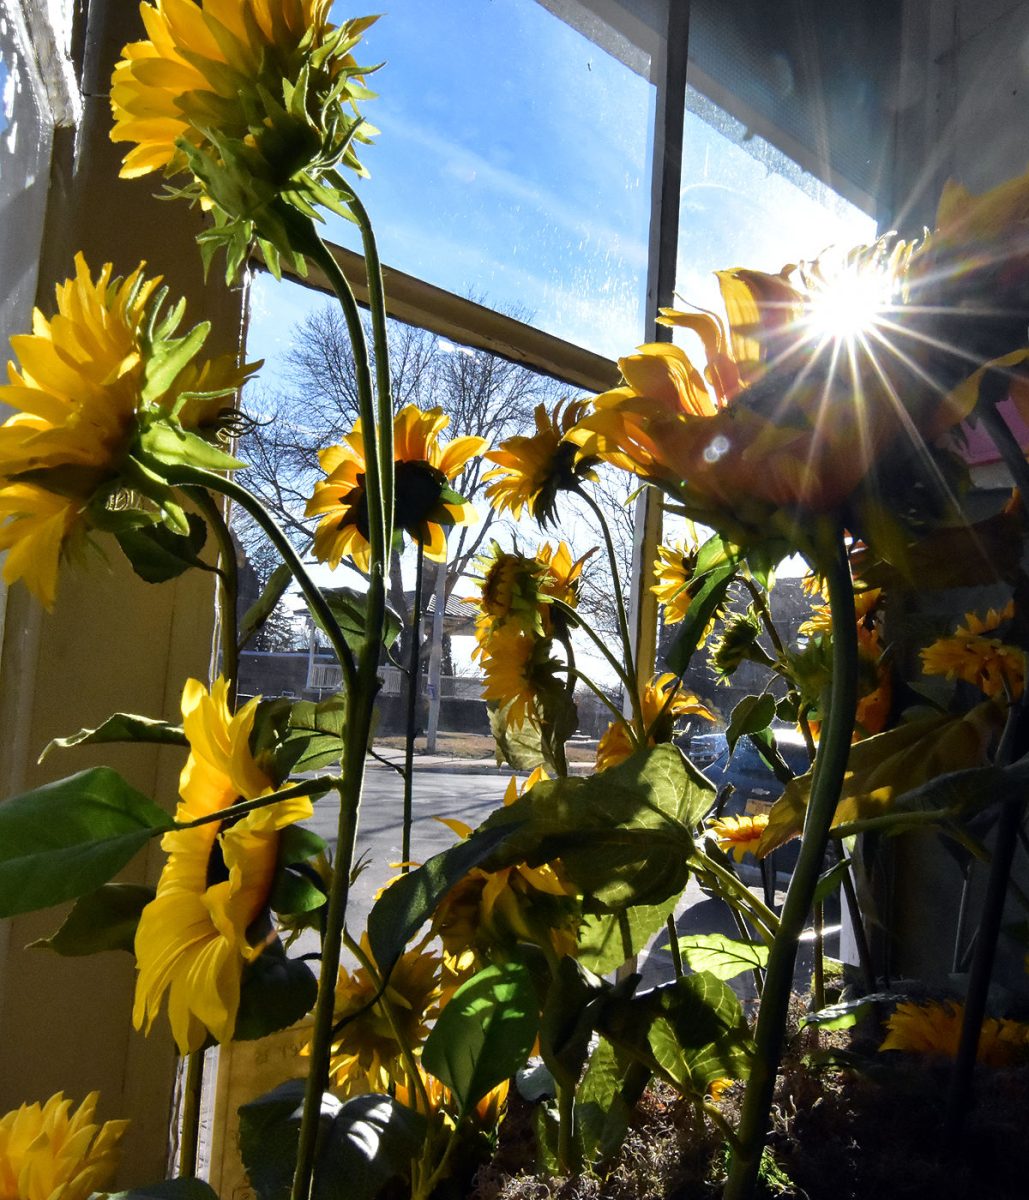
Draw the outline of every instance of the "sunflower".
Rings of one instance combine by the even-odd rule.
[[[554,520],[556,496],[560,490],[574,490],[582,478],[592,478],[594,459],[581,453],[573,432],[577,424],[589,409],[589,400],[560,402],[550,414],[543,403],[534,409],[535,434],[509,437],[484,457],[499,465],[483,477],[494,481],[486,489],[486,496],[499,514],[510,510],[516,520],[526,508],[542,525]]]
[[[943,675],[950,680],[959,679],[974,685],[988,697],[1004,695],[1016,699],[1023,693],[1025,674],[1025,652],[1019,648],[987,635],[996,631],[1015,614],[1011,602],[1003,610],[989,610],[984,618],[975,613],[966,613],[964,626],[959,625],[951,636],[937,640],[921,651],[923,673],[930,675]]]
[[[405,953],[393,967],[385,992],[403,1040],[401,1044],[381,1002],[368,1006],[377,994],[377,985],[365,967],[352,971],[340,968],[335,995],[335,1019],[337,1023],[353,1016],[342,1027],[332,1044],[329,1070],[331,1083],[344,1097],[370,1092],[385,1092],[391,1084],[405,1081],[407,1077],[403,1059],[403,1043],[418,1052],[427,1035],[438,1005],[440,957],[419,946]],[[361,944],[366,954],[370,954],[366,933],[362,935]]]
[[[484,676],[483,699],[503,709],[506,723],[512,729],[519,729],[525,724],[538,725],[537,699],[541,693],[562,686],[555,673],[560,666],[551,654],[552,640],[546,637],[540,638],[510,622],[493,628],[481,642],[477,650]]]
[[[912,421],[929,441],[965,415],[943,401],[900,355],[878,363],[858,344],[842,356],[832,338],[819,339],[810,332],[820,278],[815,264],[795,279],[792,266],[775,275],[739,269],[717,273],[726,313],[725,325],[711,313],[662,310],[663,323],[687,328],[700,336],[707,364],[701,373],[681,348],[665,343],[648,344],[618,362],[625,384],[596,397],[594,412],[580,421],[576,436],[584,451],[669,491],[687,513],[744,546],[773,532],[797,540],[805,531],[796,514],[833,511],[845,503]],[[886,240],[858,249],[846,260],[891,280],[905,258]],[[906,411],[898,411],[897,396],[904,396]]]
[[[43,1104],[24,1104],[0,1118],[0,1196],[7,1200],[86,1200],[92,1193],[105,1189],[118,1165],[121,1141],[129,1121],[110,1121],[100,1125],[93,1120],[100,1093],[95,1091],[88,1095],[76,1111],[72,1113],[72,1102],[58,1092]]]
[[[656,581],[651,590],[663,607],[663,619],[666,626],[684,621],[694,597],[702,582],[695,577],[700,546],[679,542],[658,547],[658,557],[654,564],[653,573]],[[698,648],[702,646],[713,631],[717,622],[725,616],[725,607],[723,603],[715,609],[698,644]]]
[[[352,145],[375,131],[363,124],[355,102],[371,95],[363,85],[363,73],[349,53],[375,18],[355,18],[336,28],[329,21],[331,0],[160,0],[140,7],[148,39],[125,46],[111,83],[112,141],[136,143],[123,158],[121,177],[134,178],[160,170],[167,178],[188,172],[194,178],[180,193],[214,211],[220,226],[236,227],[243,246],[255,232],[282,250],[290,250],[282,213],[275,210],[280,198],[308,217],[319,203],[340,210],[338,194],[345,186],[337,170],[342,165],[364,174]]]
[[[312,814],[310,799],[299,797],[254,810],[233,822],[210,822],[164,835],[161,845],[169,856],[158,883],[156,898],[143,910],[135,941],[138,974],[133,1019],[136,1027],[150,1030],[166,992],[172,1033],[182,1055],[201,1048],[209,1032],[219,1043],[232,1038],[239,1004],[242,968],[262,952],[265,942],[251,943],[247,930],[266,910],[275,875],[280,829]],[[228,711],[228,683],[219,677],[209,693],[198,680],[187,680],[182,699],[183,724],[191,752],[180,778],[181,801],[175,814],[178,822],[194,821],[243,800],[255,799],[274,791],[274,782],[254,758],[249,745],[258,699],[252,700],[233,716]]]
[[[541,637],[552,635],[556,621],[551,601],[558,600],[574,608],[578,599],[578,580],[592,551],[574,561],[567,543],[543,543],[532,558],[515,552],[505,552],[495,540],[489,552],[478,561],[484,572],[479,596],[471,601],[480,607],[482,614],[476,624],[477,649],[474,654],[479,655],[495,628],[510,622]],[[564,625],[559,617],[557,624]]]
[[[141,429],[156,422],[194,429],[226,405],[225,396],[235,390],[259,364],[236,365],[228,356],[205,363],[195,359],[204,338],[174,339],[175,315],[158,323],[159,300],[153,300],[160,278],[145,279],[142,264],[126,278],[114,278],[112,264],[105,264],[94,281],[82,254],[75,257],[75,276],[56,286],[57,313],[49,320],[38,308],[33,314],[33,332],[10,339],[20,365],[9,364],[10,384],[0,388],[0,400],[17,410],[0,428],[0,545],[12,552],[4,567],[7,582],[21,578],[47,608],[54,603],[59,562],[75,539],[103,523],[108,500],[123,484],[122,476]],[[180,370],[169,378],[166,364],[173,353],[183,360]],[[133,473],[132,487],[142,487],[140,473]],[[153,505],[143,519],[154,520]]]
[[[434,912],[432,927],[443,943],[446,966],[456,975],[467,974],[479,961],[486,960],[513,940],[539,944],[542,937],[558,956],[575,954],[577,947],[577,932],[581,917],[574,886],[566,880],[559,859],[534,867],[521,863],[490,872],[476,866],[446,894]],[[516,778],[510,778],[503,798],[506,807],[549,777],[542,768],[536,768],[520,789]],[[437,818],[464,840],[473,832],[468,825],[455,819]]]
[[[448,486],[474,455],[481,453],[487,443],[480,437],[466,436],[453,439],[444,449],[438,439],[450,420],[439,407],[424,412],[408,404],[394,418],[395,525],[422,545],[425,555],[433,561],[446,562],[446,529],[476,519],[473,507]],[[335,569],[346,555],[363,571],[369,570],[368,515],[365,487],[365,443],[360,419],[343,443],[320,452],[319,460],[327,479],[316,484],[305,515],[322,517],[313,539],[315,556]]]
[[[762,835],[767,827],[769,818],[767,814],[762,813],[751,816],[726,817],[711,821],[709,828],[716,838],[718,847],[741,863],[747,853],[755,854]]]
[[[672,741],[675,718],[681,716],[698,716],[708,720],[714,720],[713,716],[693,693],[681,687],[678,679],[673,673],[665,673],[654,678],[644,689],[640,697],[646,747],[651,747]],[[600,772],[617,765],[629,757],[636,750],[629,722],[622,720],[611,723],[598,742],[596,768]]]
[[[952,1001],[918,1004],[906,1001],[899,1004],[887,1021],[887,1035],[880,1047],[880,1051],[897,1050],[951,1058],[956,1058],[964,1015],[964,1005]],[[987,1066],[1002,1067],[1025,1061],[1029,1052],[1029,1025],[1010,1020],[987,1018],[982,1023],[976,1059]]]

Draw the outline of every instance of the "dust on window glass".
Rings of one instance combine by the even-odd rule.
[[[359,62],[386,64],[367,81],[379,96],[361,109],[380,134],[360,155],[371,176],[358,187],[376,230],[384,263],[524,320],[569,341],[613,357],[642,333],[649,215],[649,141],[654,93],[650,84],[532,0],[438,0],[395,0],[359,46]],[[337,217],[329,223],[329,236],[357,250],[354,228]],[[338,6],[337,20],[353,13]]]

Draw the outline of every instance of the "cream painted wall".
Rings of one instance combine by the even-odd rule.
[[[52,737],[93,725],[119,709],[174,719],[184,681],[190,674],[206,678],[211,656],[214,604],[211,576],[190,576],[172,584],[152,587],[135,578],[112,541],[108,566],[63,573],[55,612],[46,615],[18,585],[10,590],[0,665],[0,796],[104,761],[120,769],[134,786],[171,808],[183,754],[144,748],[116,748],[108,752],[69,751],[37,767],[36,755]],[[78,1100],[94,1087],[102,1092],[101,1116],[132,1118],[120,1182],[144,1183],[164,1177],[175,1056],[164,1026],[147,1040],[130,1028],[135,969],[128,955],[110,953],[80,960],[22,949],[30,941],[53,930],[63,913],[56,910],[10,921],[5,952],[0,941],[0,1111],[61,1089]],[[108,140],[107,80],[122,43],[141,36],[137,5],[93,0],[87,42],[83,118],[79,131],[58,131],[40,271],[40,304],[52,308],[54,282],[71,272],[73,252],[82,248],[94,270],[108,260],[123,274],[146,258],[149,272],[164,274],[174,297],[187,296],[190,323],[209,318],[216,326],[205,349],[214,354],[239,346],[242,295],[227,291],[215,270],[205,284],[193,240],[199,221],[185,206],[154,200],[160,180],[118,181],[119,151]],[[148,860],[134,863],[125,878],[156,878],[161,853],[154,845]]]

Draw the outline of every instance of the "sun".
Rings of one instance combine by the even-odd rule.
[[[879,264],[870,262],[846,266],[837,272],[826,275],[820,273],[811,278],[805,322],[810,336],[824,342],[853,342],[866,336],[880,321],[892,304],[893,282],[889,273]]]

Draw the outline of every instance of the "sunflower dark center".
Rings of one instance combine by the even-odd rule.
[[[447,485],[447,478],[441,471],[424,461],[396,462],[395,511],[395,526],[416,537],[425,521],[445,515],[439,509],[442,492]]]
[[[227,881],[230,877],[228,868],[224,858],[221,836],[241,818],[237,818],[222,822],[218,828],[218,833],[212,845],[207,863],[206,884],[207,889]],[[243,798],[238,796],[237,801]]]

